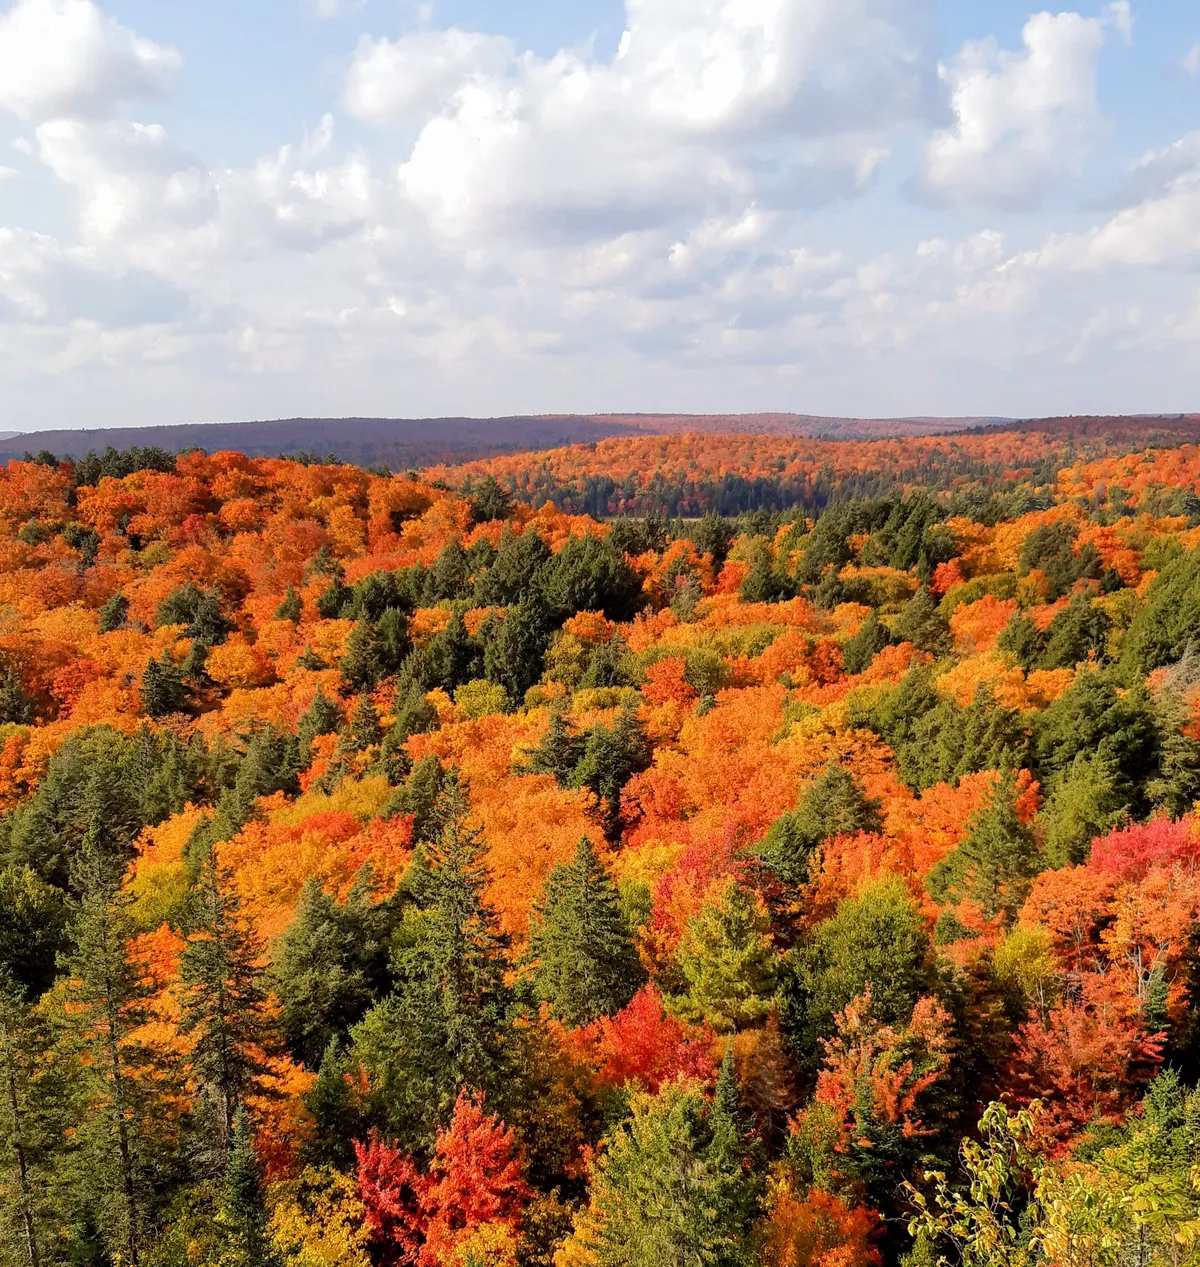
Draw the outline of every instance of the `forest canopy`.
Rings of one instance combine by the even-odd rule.
[[[770,436],[636,438],[400,476],[332,462],[139,449],[62,462],[47,455],[0,468],[0,1265],[285,1267],[899,1267],[1200,1262],[1200,966],[1200,450],[1084,431],[839,443]]]

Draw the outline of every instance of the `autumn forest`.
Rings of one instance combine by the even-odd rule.
[[[325,461],[134,449],[62,461],[46,453],[0,467],[0,1267],[1146,1267],[1200,1263],[1200,516],[1200,455],[1193,422],[1101,428],[1065,420],[1043,428],[845,442],[778,435],[641,435],[402,473]]]

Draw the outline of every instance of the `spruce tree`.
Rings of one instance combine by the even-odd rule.
[[[183,674],[174,664],[168,652],[164,650],[159,659],[149,661],[143,673],[140,686],[140,699],[142,708],[146,715],[152,718],[160,718],[183,711],[186,706],[187,696],[182,680]]]
[[[27,693],[19,675],[10,669],[5,672],[0,680],[0,723],[8,724],[31,725],[36,721],[36,705]]]
[[[589,788],[599,801],[601,821],[608,839],[614,840],[620,835],[620,799],[622,791],[632,776],[647,769],[651,762],[652,751],[634,703],[629,703],[623,709],[616,723],[610,728],[600,723],[589,734],[580,760],[571,778],[572,786]]]
[[[655,1096],[635,1095],[631,1117],[612,1131],[593,1180],[591,1206],[585,1224],[591,1260],[599,1267],[628,1267],[632,1264],[670,1264],[674,1267],[750,1267],[757,1262],[752,1232],[759,1205],[757,1177],[745,1167],[735,1104],[726,1081],[719,1102],[710,1106],[692,1083],[669,1083]]]
[[[223,1163],[231,1149],[235,1115],[247,1096],[261,1091],[266,1051],[270,1043],[270,1026],[261,968],[262,948],[242,911],[228,873],[220,867],[215,846],[205,858],[193,893],[190,934],[181,957],[179,973],[182,986],[180,1032],[192,1038],[188,1070],[197,1089],[197,1106],[201,1129],[216,1160]]]
[[[148,1061],[148,1054],[133,1035],[149,1017],[147,1006],[152,987],[130,955],[129,944],[135,930],[129,915],[130,897],[121,890],[125,859],[113,858],[94,823],[88,830],[75,866],[74,882],[81,896],[73,929],[73,951],[67,963],[72,1009],[63,1016],[66,1046],[78,1056],[76,1093],[79,1097],[80,1119],[87,1127],[82,1147],[91,1178],[105,1187],[110,1199],[102,1205],[102,1232],[114,1256],[122,1256],[133,1267],[139,1264],[145,1230],[143,1148],[155,1111],[149,1097],[156,1080],[136,1077],[138,1066]]]
[[[887,629],[879,619],[876,611],[872,610],[857,633],[844,644],[842,650],[844,671],[848,674],[858,674],[864,672],[871,664],[879,652],[891,643],[891,637]]]
[[[548,729],[539,745],[530,751],[528,758],[520,772],[531,774],[551,774],[560,787],[568,787],[576,767],[582,757],[586,742],[575,733],[564,704],[556,703],[551,710]]]
[[[530,948],[537,994],[567,1026],[578,1027],[623,1009],[640,986],[643,975],[618,892],[587,836],[580,840],[573,863],[557,865],[547,879],[541,901],[535,907],[531,929]]]
[[[293,586],[289,584],[284,597],[275,612],[275,618],[279,620],[287,620],[299,625],[303,612],[303,606],[301,598]]]
[[[969,897],[978,904],[987,919],[1002,913],[1011,921],[1023,902],[1032,879],[1039,869],[1039,858],[1032,830],[1022,822],[1017,810],[1015,772],[1010,768],[1001,772],[990,802],[972,817],[967,836],[959,846],[933,869],[927,882],[931,894],[942,903]]]
[[[388,945],[396,920],[393,903],[377,905],[371,901],[369,871],[358,879],[343,905],[335,901],[314,877],[305,882],[293,921],[275,945],[270,973],[272,991],[281,1004],[280,1029],[290,1054],[313,1070],[318,1067],[330,1043],[343,1036],[387,990],[391,980],[388,964]]]
[[[112,595],[100,608],[98,614],[98,632],[102,634],[116,631],[123,627],[128,613],[129,601],[124,595],[118,592]]]
[[[505,1046],[511,995],[506,980],[506,940],[500,931],[496,914],[483,898],[489,877],[484,861],[485,845],[477,829],[470,826],[468,798],[454,771],[450,772],[435,815],[442,826],[436,843],[423,850],[408,884],[417,905],[398,930],[394,946],[394,965],[398,978],[395,993],[374,1008],[353,1031],[353,1057],[368,1072],[375,1106],[391,1133],[410,1146],[429,1141],[435,1123],[446,1120],[463,1085],[501,1096],[509,1092]]]
[[[895,638],[899,641],[911,643],[920,650],[939,656],[948,653],[953,646],[948,623],[940,611],[937,600],[927,588],[922,586],[902,610],[893,630]]]
[[[349,732],[344,741],[345,747],[354,752],[364,752],[380,744],[383,734],[379,721],[378,712],[370,695],[364,693],[359,700],[352,717]]]
[[[231,1125],[231,1146],[224,1176],[222,1198],[218,1221],[226,1242],[225,1252],[220,1256],[221,1267],[272,1267],[280,1262],[280,1257],[268,1235],[268,1215],[259,1160],[255,1149],[248,1115],[244,1107],[238,1107]]]
[[[839,762],[831,761],[805,795],[797,809],[780,816],[772,825],[758,851],[761,862],[774,885],[783,888],[783,901],[809,879],[811,860],[823,842],[833,836],[878,831],[881,825],[879,802],[869,798],[850,773]]]
[[[536,594],[530,594],[508,608],[495,633],[486,639],[484,647],[484,675],[491,681],[506,688],[511,700],[520,702],[528,689],[538,682],[543,672],[544,658],[551,630],[551,617],[544,601]]]
[[[673,1003],[673,1008],[686,1018],[710,1024],[719,1032],[732,1032],[762,1021],[770,1011],[778,962],[769,932],[770,921],[755,896],[742,886],[732,882],[719,901],[706,903],[688,925],[674,957],[687,991]]]
[[[349,692],[370,692],[384,676],[384,669],[377,645],[375,623],[364,615],[356,622],[347,642],[345,652],[339,664],[340,672]]]
[[[343,715],[338,706],[325,695],[320,686],[308,708],[299,720],[297,731],[300,749],[300,761],[306,767],[311,760],[311,746],[314,739],[324,735],[337,733],[343,722]]]

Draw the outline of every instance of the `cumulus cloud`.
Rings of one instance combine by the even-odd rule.
[[[190,152],[138,105],[167,91],[178,56],[113,23],[88,0],[21,0],[0,19],[0,68],[40,56],[40,75],[0,79],[0,103],[26,120],[20,187],[22,198],[40,181],[70,191],[79,218],[62,237],[0,229],[0,378],[10,414],[15,383],[55,376],[47,401],[70,389],[131,421],[200,414],[500,412],[519,409],[666,408],[1033,412],[1072,407],[1154,407],[1132,393],[1171,355],[1194,354],[1195,289],[1172,264],[1200,259],[1200,144],[1190,135],[1138,159],[1092,230],[1052,236],[1028,223],[1003,235],[988,221],[991,208],[1028,204],[1105,132],[1095,95],[1095,69],[1103,41],[1133,32],[1127,4],[1096,18],[1050,13],[1030,20],[1019,52],[972,44],[938,76],[932,33],[933,0],[626,0],[626,33],[611,58],[582,47],[536,56],[502,36],[422,24],[408,35],[364,37],[350,49],[336,107],[367,126],[343,126],[333,112],[250,163],[226,168]],[[928,197],[985,210],[968,226],[905,245],[903,218],[881,233],[892,177],[912,141],[930,139],[921,168]],[[14,15],[42,14],[57,33],[52,64],[25,33],[12,44]],[[1086,368],[1090,380],[1126,391],[1104,401],[1036,395],[1047,383],[1068,388]],[[808,213],[842,200],[863,206],[848,216]],[[1114,294],[1113,266],[1130,269]]]
[[[862,187],[885,152],[878,139],[898,126],[929,117],[935,107],[928,0],[627,0],[625,33],[615,56],[607,62],[567,48],[548,58],[517,52],[507,40],[459,31],[421,32],[394,40],[363,40],[348,73],[344,98],[348,111],[377,124],[419,125],[416,139],[398,174],[407,197],[447,234],[470,235],[481,228],[572,239],[625,233],[669,222],[685,212],[724,215],[756,198],[785,206],[814,206],[852,194]]]
[[[1129,39],[1133,24],[1127,4],[1110,6],[1102,18],[1086,18],[1075,12],[1034,14],[1023,27],[1021,51],[1002,50],[994,39],[967,43],[955,60],[940,69],[957,119],[952,127],[937,131],[927,140],[916,187],[925,198],[937,203],[1011,210],[1033,207],[1061,178],[1077,173],[1085,156],[1106,132],[1096,90],[1098,58],[1109,26]]]
[[[103,14],[91,0],[21,0],[0,17],[0,107],[32,122],[62,116],[106,116],[122,101],[165,95],[181,59],[176,51],[139,36]]]

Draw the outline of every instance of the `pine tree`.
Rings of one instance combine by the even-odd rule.
[[[587,836],[580,839],[573,863],[557,865],[547,879],[542,899],[534,909],[529,950],[535,964],[534,979],[538,996],[549,1004],[555,1015],[571,1028],[585,1025],[604,1015],[613,1015],[627,1004],[639,988],[643,975],[618,892]]]
[[[303,606],[301,598],[293,586],[289,584],[284,597],[275,612],[275,618],[279,620],[287,620],[299,625],[303,612]]]
[[[316,1069],[330,1045],[345,1034],[387,990],[391,982],[388,964],[388,945],[397,919],[393,904],[374,905],[371,900],[369,871],[357,880],[343,906],[338,904],[313,877],[303,887],[293,921],[276,944],[270,973],[272,990],[281,1005],[280,1030],[290,1053],[310,1068]]]
[[[551,618],[545,602],[535,593],[523,597],[508,609],[495,634],[487,638],[484,644],[484,676],[507,690],[510,699],[518,702],[524,699],[526,691],[538,682],[543,671],[545,653],[551,629]]]
[[[20,677],[11,669],[6,671],[0,681],[0,723],[27,725],[33,724],[36,719],[36,705],[27,693]]]
[[[315,1128],[305,1148],[305,1160],[309,1165],[334,1167],[345,1171],[352,1165],[355,1154],[353,1140],[363,1133],[356,1109],[355,1099],[346,1076],[350,1071],[341,1046],[336,1038],[331,1039],[320,1061],[316,1082],[305,1098],[305,1104],[313,1119]]]
[[[624,707],[620,716],[612,728],[599,723],[588,735],[582,756],[572,776],[571,782],[574,787],[585,787],[592,791],[600,804],[601,818],[607,838],[614,841],[620,834],[620,794],[631,777],[649,768],[652,752],[635,705],[631,703]]]
[[[98,614],[98,632],[102,634],[116,631],[123,627],[128,614],[129,602],[125,596],[119,592],[112,595],[101,607]]]
[[[1001,633],[997,641],[998,650],[1012,656],[1016,663],[1028,672],[1038,665],[1046,650],[1047,637],[1027,614],[1018,612],[1014,615]]]
[[[718,1103],[710,1106],[694,1085],[683,1082],[669,1083],[655,1096],[636,1094],[631,1104],[632,1116],[609,1135],[608,1146],[597,1165],[590,1208],[577,1226],[576,1238],[583,1242],[581,1249],[597,1267],[627,1267],[631,1264],[670,1264],[674,1267],[751,1267],[756,1261],[751,1233],[758,1210],[758,1179],[744,1164],[735,1103],[727,1080]]]
[[[265,1064],[264,1053],[270,1041],[267,1001],[261,970],[262,948],[240,908],[240,902],[212,848],[203,862],[193,895],[190,933],[180,961],[180,980],[182,984],[180,1032],[191,1037],[190,1075],[197,1088],[198,1109],[205,1119],[201,1125],[217,1161],[223,1162],[231,1149],[235,1115],[247,1096],[261,1091]]]
[[[1029,884],[1039,867],[1039,858],[1032,831],[1021,820],[1017,810],[1015,772],[1010,768],[1001,772],[990,802],[972,817],[967,836],[959,846],[933,869],[927,882],[931,894],[942,903],[968,897],[978,904],[987,919],[1002,913],[1011,921],[1027,895]]]
[[[106,850],[94,825],[89,829],[75,867],[75,884],[81,895],[73,932],[74,949],[67,966],[73,1010],[63,1016],[68,1043],[80,1055],[78,1089],[80,1114],[88,1129],[83,1147],[94,1181],[112,1175],[106,1186],[113,1200],[104,1207],[105,1225],[101,1230],[115,1255],[123,1255],[131,1267],[139,1264],[144,1231],[142,1148],[155,1112],[149,1097],[156,1080],[136,1076],[148,1053],[132,1037],[148,1017],[146,1006],[151,987],[129,954],[129,942],[134,930],[129,914],[130,898],[120,889],[125,865]]]
[[[770,1012],[777,962],[769,931],[769,918],[755,896],[742,886],[732,882],[719,902],[706,904],[689,923],[675,956],[687,992],[673,1005],[678,1012],[689,1019],[707,1022],[720,1032],[731,1032],[763,1020]]]
[[[355,624],[346,643],[346,648],[339,665],[342,678],[351,692],[370,692],[384,676],[384,669],[377,645],[375,623],[364,615]]]
[[[778,573],[773,552],[768,542],[760,541],[753,547],[751,568],[743,580],[738,594],[744,603],[774,603],[793,596],[794,588],[786,577]]]
[[[520,773],[553,775],[560,787],[568,787],[575,769],[581,759],[586,743],[574,732],[565,705],[557,702],[551,709],[549,725],[546,733],[539,745],[531,751]]]
[[[40,1267],[42,1238],[41,1232],[56,1147],[60,1144],[65,1125],[61,1118],[61,1077],[52,1056],[51,1036],[41,1014],[32,1006],[54,980],[56,957],[66,940],[66,895],[39,880],[31,870],[10,868],[0,871],[0,1142],[3,1146],[3,1167],[11,1163],[8,1210],[14,1217],[6,1221],[0,1235],[15,1240],[14,1250],[29,1267]]]
[[[911,643],[920,650],[939,656],[946,654],[951,650],[952,644],[948,622],[939,610],[938,601],[924,585],[904,607],[892,631],[897,640]]]
[[[365,693],[360,698],[352,717],[349,733],[344,742],[349,751],[364,752],[380,744],[383,734],[379,721],[378,712],[370,695]]]
[[[879,619],[876,610],[872,610],[858,632],[842,646],[843,668],[847,674],[858,674],[864,672],[874,660],[877,654],[891,643],[891,637],[887,629]]]
[[[824,841],[838,835],[878,831],[881,825],[879,802],[868,798],[851,774],[839,762],[831,761],[813,785],[809,788],[797,809],[780,816],[772,825],[759,849],[759,858],[774,884],[783,888],[779,897],[785,904],[797,888],[809,880],[811,860]]]
[[[472,519],[476,523],[485,523],[509,518],[512,512],[512,501],[499,485],[494,476],[488,475],[475,491],[471,504]]]
[[[391,1132],[414,1146],[431,1138],[434,1123],[446,1120],[462,1085],[499,1093],[508,1090],[505,1079],[507,1015],[511,996],[505,980],[505,942],[495,912],[483,899],[489,877],[484,862],[485,846],[478,830],[469,825],[467,796],[454,771],[450,772],[435,815],[442,826],[436,844],[428,846],[416,864],[408,885],[417,904],[397,934],[394,960],[398,978],[395,993],[374,1008],[353,1032],[354,1058],[367,1070],[373,1094]]]
[[[238,1107],[231,1124],[231,1145],[224,1175],[222,1200],[218,1220],[227,1244],[220,1261],[223,1267],[271,1267],[279,1262],[279,1256],[268,1235],[268,1216],[259,1160],[255,1149],[248,1115],[244,1107]]]
[[[300,748],[300,761],[306,767],[311,760],[311,746],[314,739],[324,735],[337,733],[343,722],[342,712],[334,702],[330,701],[319,685],[317,691],[308,708],[299,720],[297,732]]]
[[[187,695],[182,680],[183,674],[174,664],[168,652],[164,650],[159,660],[150,660],[143,673],[140,688],[140,700],[143,711],[148,717],[159,718],[183,711],[187,702]]]

